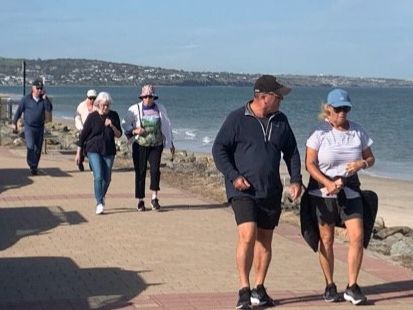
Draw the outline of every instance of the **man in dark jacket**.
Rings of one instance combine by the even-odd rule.
[[[49,99],[47,98],[42,79],[36,79],[32,84],[32,89],[31,93],[22,99],[17,109],[12,122],[13,130],[17,131],[17,122],[23,112],[25,141],[27,149],[27,162],[30,168],[31,175],[37,175],[37,169],[41,154],[44,132],[45,112],[52,112],[52,105]]]
[[[283,97],[289,93],[291,89],[278,83],[274,76],[264,75],[257,80],[254,86],[254,98],[244,106],[230,113],[221,128],[215,140],[212,150],[216,166],[224,174],[227,197],[233,209],[238,227],[238,234],[239,238],[236,257],[240,280],[240,288],[237,309],[250,309],[252,305],[274,305],[273,300],[268,296],[264,287],[264,282],[271,259],[271,246],[274,228],[278,225],[281,212],[281,200],[283,188],[280,178],[279,169],[282,154],[290,175],[290,197],[295,200],[300,196],[302,179],[300,159],[295,138],[285,115],[278,110]],[[249,274],[254,260],[255,270],[255,288],[250,290]]]

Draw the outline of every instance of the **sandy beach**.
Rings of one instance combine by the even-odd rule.
[[[361,175],[360,177],[363,189],[370,189],[376,192],[379,197],[379,204],[378,215],[384,219],[386,226],[406,226],[413,227],[413,210],[411,206],[411,203],[413,195],[413,182],[366,176],[367,175]]]

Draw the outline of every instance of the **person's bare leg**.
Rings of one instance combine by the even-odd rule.
[[[363,255],[363,237],[364,239],[363,230],[363,223],[361,219],[356,218],[345,221],[346,228],[349,241],[348,260],[348,283],[350,287],[357,282],[358,277],[361,266]]]
[[[256,286],[264,283],[272,256],[272,248],[273,230],[257,228],[257,239],[255,243],[254,250],[254,260],[255,278],[255,282]]]
[[[320,238],[319,259],[322,270],[326,281],[326,285],[330,284],[334,282],[333,278],[334,272],[334,252],[333,248],[334,238],[334,226],[326,224],[319,224]]]
[[[257,233],[256,222],[246,222],[238,225],[238,242],[236,252],[236,259],[240,281],[240,287],[250,287],[249,276],[252,265],[254,253],[254,247]]]

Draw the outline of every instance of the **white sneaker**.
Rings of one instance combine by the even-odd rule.
[[[104,211],[104,206],[102,204],[98,204],[96,207],[96,214],[102,214]]]

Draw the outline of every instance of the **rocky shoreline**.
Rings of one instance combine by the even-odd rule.
[[[177,151],[173,158],[168,149],[164,151],[161,165],[162,181],[182,189],[195,193],[212,200],[226,204],[226,199],[222,176],[216,168],[211,155],[194,153],[185,151]],[[384,218],[377,217],[372,237],[368,249],[389,257],[394,261],[409,269],[413,270],[413,229],[406,226],[399,226],[387,227]],[[74,151],[76,147],[77,134],[75,129],[66,122],[55,121],[46,125],[45,135],[49,151]],[[115,162],[115,169],[132,169],[133,165],[131,157],[130,146],[124,137],[117,141],[118,152]],[[24,146],[24,132],[14,134],[4,121],[0,129],[0,144],[11,148]],[[284,194],[282,220],[298,226],[299,222],[299,201],[291,203]],[[345,241],[346,233],[345,229],[336,228],[336,233],[339,238]],[[281,167],[281,174],[282,180],[289,180],[285,167]]]

